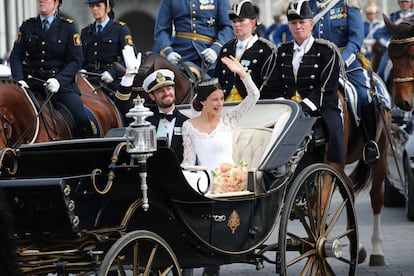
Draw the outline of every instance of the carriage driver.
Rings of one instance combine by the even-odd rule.
[[[80,97],[80,91],[75,81],[75,77],[80,68],[83,56],[81,39],[73,20],[61,17],[59,13],[59,7],[62,3],[62,0],[37,0],[39,15],[25,20],[20,27],[10,57],[10,63],[12,74],[12,78],[17,81],[25,88],[30,88],[34,92],[45,97],[46,92],[54,94],[52,100],[62,104],[68,108],[72,115],[76,123],[73,136],[78,138],[83,137],[88,137],[92,135],[92,129],[90,124]],[[34,77],[29,80],[29,75]]]

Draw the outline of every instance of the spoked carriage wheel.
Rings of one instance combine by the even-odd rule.
[[[177,276],[181,275],[180,271],[180,267],[177,259],[171,248],[164,239],[152,232],[141,230],[130,232],[123,236],[115,243],[112,246],[105,256],[100,268],[99,276],[114,275],[128,275],[135,276],[142,275],[146,276],[151,275],[151,276],[172,275]]]
[[[305,168],[292,182],[286,197],[279,228],[279,248],[276,259],[277,271],[282,275],[331,275],[344,274],[345,270],[350,275],[356,275],[358,252],[358,234],[355,211],[351,193],[345,181],[336,171],[326,164],[314,164]]]

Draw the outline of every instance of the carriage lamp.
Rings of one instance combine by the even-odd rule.
[[[127,151],[138,162],[140,169],[139,175],[140,175],[142,195],[142,208],[146,211],[149,207],[147,192],[148,188],[146,181],[147,176],[146,167],[147,159],[157,150],[155,126],[152,125],[145,119],[154,114],[148,108],[144,107],[144,99],[137,97],[134,101],[134,107],[130,109],[126,116],[135,119],[126,129]]]

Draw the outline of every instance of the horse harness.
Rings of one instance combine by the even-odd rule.
[[[391,39],[390,44],[390,45],[394,44],[398,45],[407,44],[409,45],[414,43],[414,37],[407,37],[409,38],[395,39]],[[401,83],[410,82],[414,81],[414,76],[410,76],[412,77],[399,77],[393,78],[393,82],[396,83]]]
[[[32,93],[28,93],[25,89],[23,89],[25,94],[31,102],[36,114],[32,121],[13,145],[11,145],[11,136],[9,132],[8,125],[13,126],[14,122],[8,118],[2,113],[0,111],[0,119],[6,140],[6,145],[10,147],[14,148],[23,142],[26,138],[29,133],[33,128],[39,116],[43,119],[46,131],[50,140],[56,140],[56,137],[59,137],[59,133],[57,125],[56,116],[56,111],[52,104],[50,100],[53,94],[49,94],[47,98],[41,107],[37,98]],[[51,113],[52,127],[42,111],[47,104]],[[30,143],[34,142],[38,134],[37,132]],[[52,132],[54,136],[50,133]]]

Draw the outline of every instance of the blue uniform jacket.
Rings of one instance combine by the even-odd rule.
[[[96,32],[95,23],[90,24],[81,30],[81,37],[83,45],[84,57],[84,61],[82,67],[92,72],[101,73],[107,70],[115,80],[120,76],[113,64],[115,61],[125,66],[122,55],[122,50],[126,44],[133,46],[132,34],[128,26],[123,22],[118,22],[111,20],[108,23],[99,35]]]
[[[351,68],[360,67],[360,63],[357,58],[357,53],[362,45],[364,38],[364,34],[363,21],[360,9],[352,7],[346,4],[347,0],[340,0],[337,4],[326,13],[315,25],[313,31],[313,36],[316,38],[322,38],[330,41],[336,44],[338,48],[342,48],[342,57],[347,67]],[[310,0],[309,4],[315,16],[319,11],[317,4],[317,0]]]
[[[182,57],[182,61],[190,61],[201,67],[201,60],[200,53],[205,49],[211,47],[218,55],[223,44],[233,37],[232,24],[228,15],[230,8],[229,0],[197,0],[193,1],[183,0],[162,0],[161,2],[156,21],[154,35],[154,51],[164,56],[168,56],[173,51],[178,52]],[[204,41],[199,39],[193,39],[173,37],[173,24],[176,32],[201,35],[211,38],[211,42]]]
[[[280,24],[273,34],[273,41],[276,46],[278,46],[283,43],[286,42],[293,40],[293,36],[289,29],[289,25],[287,23],[285,24]]]
[[[75,77],[81,66],[83,57],[81,40],[73,20],[57,16],[48,30],[44,31],[42,28],[39,16],[24,21],[20,27],[17,36],[10,58],[10,63],[12,71],[12,78],[16,80],[22,80],[26,78],[24,70],[37,70],[49,72],[55,72],[48,77],[54,77],[59,81],[61,88],[67,91],[80,91],[75,83]],[[28,65],[24,69],[24,63]]]

